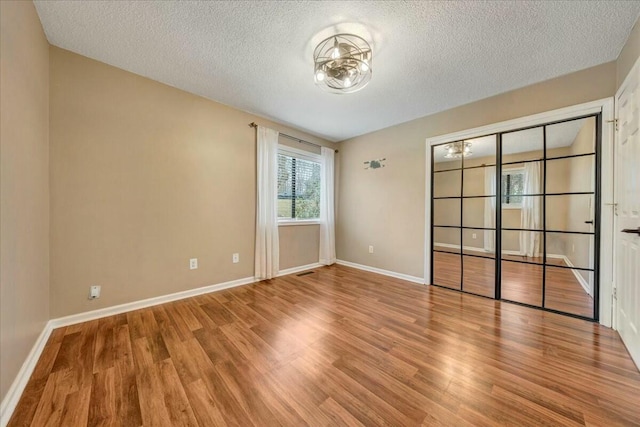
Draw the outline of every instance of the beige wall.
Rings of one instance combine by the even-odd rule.
[[[319,259],[319,225],[312,225],[292,226],[288,225],[279,227],[280,250],[280,270],[317,263]]]
[[[33,4],[29,2],[1,1],[0,6],[0,138],[1,142],[0,157],[0,231],[1,235],[0,266],[0,401],[4,398],[10,386],[49,317],[49,104],[48,45]]]
[[[623,48],[616,62],[617,66],[617,87],[619,88],[635,63],[640,56],[640,19],[638,19],[635,24],[624,47]]]
[[[423,277],[424,265],[425,161],[425,138],[454,132],[612,96],[616,86],[616,64],[611,62],[476,102],[348,140],[340,143],[341,178],[339,188],[339,204],[337,230],[337,252],[340,259],[419,277]],[[387,159],[385,168],[364,170],[363,161],[383,157]],[[375,254],[368,254],[367,245],[375,245]]]
[[[255,131],[247,123],[254,121],[301,138],[329,146],[333,144],[208,100],[52,46],[51,55],[51,316],[57,317],[237,279],[253,276],[255,213]],[[295,247],[309,249],[317,239],[317,228],[288,227],[281,237],[281,268],[317,261],[317,250],[307,258],[288,250]],[[92,301],[86,299],[91,284],[102,285],[102,298]],[[188,258],[199,258],[199,269],[188,270]],[[233,252],[240,253],[240,264],[231,264]]]

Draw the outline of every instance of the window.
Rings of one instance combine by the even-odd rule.
[[[510,169],[508,170],[504,170],[502,174],[502,202],[503,208],[522,208],[522,197],[524,186],[524,169]]]
[[[278,156],[278,220],[318,220],[320,216],[320,188],[321,184],[319,159],[314,161],[313,155],[304,155],[282,149]]]

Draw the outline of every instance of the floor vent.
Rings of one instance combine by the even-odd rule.
[[[313,271],[307,271],[309,272],[305,272],[298,274],[297,273],[297,277],[300,277],[316,273]]]

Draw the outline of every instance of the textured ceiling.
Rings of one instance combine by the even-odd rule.
[[[640,11],[640,1],[540,1],[453,1],[439,2],[353,1],[347,2],[253,1],[35,1],[49,43],[109,64],[246,111],[287,124],[334,141],[342,140],[500,93],[616,59]],[[359,92],[346,95],[329,94],[316,87],[313,81],[312,52],[319,40],[337,32],[351,32],[366,38],[373,46],[373,78],[369,86]]]

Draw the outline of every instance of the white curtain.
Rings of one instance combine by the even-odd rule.
[[[521,213],[521,228],[540,230],[542,223],[542,214],[541,197],[523,197]],[[524,169],[524,177],[523,194],[542,194],[541,179],[541,171],[540,162],[530,162],[525,164]],[[537,257],[541,256],[540,243],[540,232],[526,231],[521,231],[519,236],[520,244],[520,256]]]
[[[484,228],[495,228],[496,200],[497,196],[495,197],[485,197],[484,216]],[[485,195],[496,195],[496,167],[485,167],[485,181],[484,185],[485,189]],[[484,250],[491,253],[495,252],[495,232],[488,230],[484,230]]]
[[[320,243],[319,252],[320,264],[329,265],[336,263],[335,238],[335,215],[334,192],[334,159],[335,153],[333,149],[322,147],[321,152],[322,159],[321,172],[320,218]]]
[[[277,210],[278,143],[279,132],[258,125],[257,132],[257,199],[255,253],[255,277],[260,280],[273,278],[277,275],[279,267],[279,247]]]

